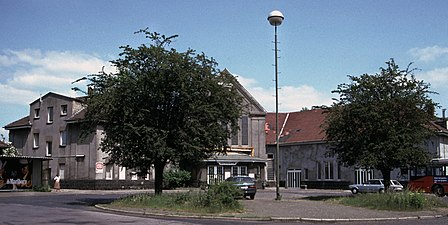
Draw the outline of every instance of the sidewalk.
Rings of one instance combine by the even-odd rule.
[[[375,210],[346,206],[322,201],[316,201],[304,199],[304,197],[320,195],[329,196],[335,196],[350,195],[350,191],[338,190],[311,190],[289,189],[281,189],[282,201],[275,200],[275,189],[267,189],[263,190],[258,190],[255,200],[243,200],[241,201],[247,211],[237,214],[203,215],[198,215],[190,213],[168,212],[169,211],[134,209],[114,209],[110,208],[106,205],[97,206],[98,208],[115,211],[122,213],[155,216],[187,217],[200,218],[211,218],[245,220],[285,221],[302,221],[325,222],[369,221],[384,220],[393,220],[416,219],[448,217],[448,209],[439,209],[432,211],[404,212]]]

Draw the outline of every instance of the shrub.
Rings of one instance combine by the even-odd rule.
[[[173,189],[181,187],[186,187],[188,184],[191,178],[191,176],[190,172],[183,170],[174,169],[168,171],[164,173],[163,177],[164,181],[164,187],[168,189]]]
[[[238,187],[228,182],[222,182],[214,185],[210,185],[206,192],[198,196],[199,198],[196,199],[195,206],[209,209],[207,211],[212,213],[233,210],[238,210],[242,208],[241,204],[235,199],[242,195]]]
[[[233,185],[227,182],[223,182],[223,183],[212,185],[206,191],[194,192],[193,191],[178,193],[157,195],[143,194],[139,194],[125,197],[112,203],[114,205],[128,207],[147,208],[169,210],[185,211],[189,212],[210,213],[237,212],[241,211],[242,205],[234,198],[241,195],[239,189]]]
[[[382,194],[374,193],[376,194],[364,194],[352,197],[346,198],[342,198],[340,202],[347,205],[363,207],[376,209],[387,210],[405,211],[426,210],[436,207],[446,207],[446,205],[437,198],[431,195],[427,195],[423,193],[419,192],[414,192],[406,190],[402,192],[390,192]]]
[[[49,186],[47,185],[43,185],[45,186],[33,186],[32,189],[33,191],[38,192],[51,192],[51,190]]]

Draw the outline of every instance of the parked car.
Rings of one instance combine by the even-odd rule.
[[[376,192],[383,193],[385,189],[384,186],[384,180],[382,179],[372,179],[365,182],[367,183],[361,184],[355,184],[349,185],[349,188],[353,194],[362,193],[372,193]],[[402,185],[396,180],[390,180],[390,190],[395,191],[402,191],[403,189],[403,185]]]
[[[253,200],[255,196],[257,190],[256,185],[254,179],[248,176],[233,176],[235,177],[230,177],[225,180],[234,183],[235,186],[239,187],[243,194],[244,199],[245,198],[248,196]]]

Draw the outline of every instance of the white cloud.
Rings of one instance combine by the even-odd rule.
[[[425,82],[431,84],[431,86],[436,87],[446,87],[448,84],[448,67],[443,67],[445,68],[437,68],[427,72],[420,73],[416,73],[417,76]]]
[[[330,106],[332,103],[332,96],[329,94],[320,92],[314,88],[306,85],[296,87],[292,86],[285,86],[279,87],[279,111],[284,112],[299,111],[306,107],[306,108],[310,108],[313,106],[318,106],[325,105]],[[266,88],[258,86],[256,80],[252,79],[249,79],[239,76],[238,75],[237,79],[269,113],[275,111],[275,88]]]
[[[441,47],[436,45],[434,45],[434,46],[422,48],[413,48],[409,50],[409,53],[418,60],[426,62],[433,61],[440,58],[440,57],[447,56],[448,54],[448,48]]]
[[[37,98],[41,94],[45,94],[50,91],[75,97],[77,93],[71,91],[72,84],[71,83],[77,79],[87,75],[97,73],[105,66],[105,71],[112,71],[110,63],[94,55],[84,53],[65,51],[48,51],[44,52],[34,49],[19,50],[21,51],[6,50],[0,53],[0,96],[8,96],[8,98],[1,98],[0,102],[5,102],[26,105]],[[75,86],[82,88],[85,83],[81,82]]]

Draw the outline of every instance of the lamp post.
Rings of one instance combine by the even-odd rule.
[[[278,62],[277,37],[277,27],[283,22],[284,18],[283,14],[279,11],[275,10],[271,12],[270,11],[268,18],[267,18],[270,24],[275,27],[275,42],[274,40],[275,46],[275,86],[276,108],[276,112],[275,116],[276,120],[276,148],[275,161],[276,183],[276,200],[281,200],[281,196],[279,190],[280,175],[279,154],[279,141],[280,133],[279,135],[278,114],[278,65],[277,60]]]

